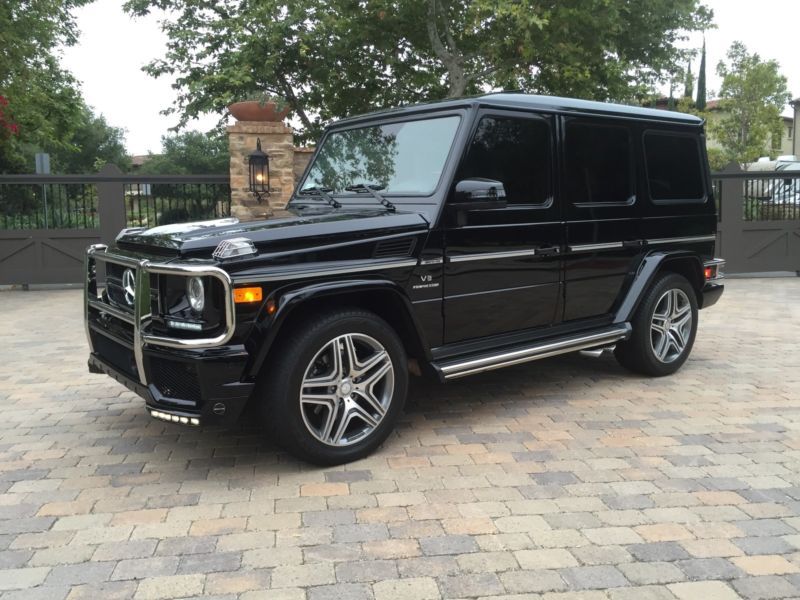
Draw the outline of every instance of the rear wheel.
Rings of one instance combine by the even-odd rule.
[[[691,352],[696,334],[698,309],[695,291],[685,277],[672,273],[665,273],[655,281],[637,311],[632,322],[632,333],[630,339],[617,345],[614,353],[621,365],[632,371],[652,376],[664,376],[676,372],[683,364]]]
[[[270,356],[276,356],[275,363],[270,365],[261,385],[263,409],[269,427],[281,445],[298,457],[320,464],[341,464],[366,456],[381,444],[391,432],[402,410],[406,398],[408,377],[406,356],[402,344],[390,326],[375,314],[357,309],[335,311],[315,317],[299,328]]]

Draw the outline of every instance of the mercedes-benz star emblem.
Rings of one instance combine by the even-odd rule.
[[[125,269],[122,278],[122,285],[124,293],[124,298],[127,303],[132,306],[134,304],[135,296],[135,277],[134,272],[130,269]]]

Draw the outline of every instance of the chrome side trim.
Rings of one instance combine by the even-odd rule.
[[[651,239],[645,241],[649,245],[654,245],[672,243],[682,243],[695,242],[716,241],[716,235],[704,235],[700,236],[680,237]]]
[[[446,380],[458,378],[469,375],[566,353],[601,346],[605,346],[623,339],[629,336],[631,329],[630,324],[626,323],[586,335],[569,337],[558,340],[535,344],[524,348],[446,365],[439,367]]]
[[[435,258],[421,259],[420,261],[420,265],[422,266],[433,265],[443,264],[444,260],[442,257],[437,257]]]
[[[536,249],[525,249],[521,250],[496,252],[479,253],[451,256],[448,258],[449,262],[461,262],[487,260],[532,256],[536,255]]]
[[[569,250],[572,252],[591,252],[600,250],[615,249],[623,248],[623,242],[619,241],[619,242],[600,243],[592,244],[584,244],[569,246]]]
[[[704,235],[700,236],[679,237],[667,238],[663,238],[644,240],[645,245],[655,245],[671,243],[685,243],[711,241],[716,240],[716,235]],[[569,246],[570,252],[590,252],[602,250],[617,249],[625,247],[623,241],[591,244],[582,244]]]
[[[236,282],[251,282],[255,283],[259,282],[280,281],[299,279],[318,276],[326,276],[346,274],[357,274],[368,271],[379,271],[387,269],[408,268],[417,266],[418,262],[416,259],[404,260],[377,264],[371,263],[361,263],[345,267],[337,267],[325,269],[319,269],[304,271],[294,271],[284,273],[276,272],[263,275],[253,276],[240,276],[236,278]]]

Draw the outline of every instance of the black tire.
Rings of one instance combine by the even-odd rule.
[[[257,395],[267,427],[279,444],[296,457],[321,465],[334,465],[346,463],[365,457],[377,448],[391,433],[404,407],[408,386],[407,358],[403,345],[394,330],[382,319],[373,313],[359,309],[339,309],[317,315],[291,330],[271,353],[257,389]],[[312,369],[330,369],[330,374],[324,373],[321,378],[333,377],[335,369],[333,354],[336,348],[344,348],[346,344],[333,341],[349,335],[357,354],[372,349],[377,360],[380,351],[368,345],[374,342],[384,349],[391,364],[391,371],[376,383],[386,403],[385,413],[371,432],[358,439],[359,420],[364,428],[371,427],[358,415],[350,418],[345,430],[355,441],[340,436],[339,443],[346,441],[347,445],[324,443],[318,436],[325,437],[324,425],[335,421],[331,414],[340,416],[335,428],[343,422],[342,415],[352,414],[345,399],[339,395],[345,383],[327,386],[304,386],[307,372],[316,376]],[[335,389],[334,409],[325,406],[301,405],[301,393],[311,389],[328,393]],[[377,409],[355,390],[349,396],[350,407],[354,402],[372,412],[370,416],[377,419]],[[342,370],[346,370],[347,358],[340,353]],[[359,381],[357,377],[352,379],[354,387]],[[370,397],[377,398],[370,388]]]
[[[641,374],[658,377],[669,375],[677,371],[685,362],[691,352],[696,335],[698,320],[698,311],[696,293],[689,281],[683,276],[673,273],[663,273],[653,283],[643,299],[632,320],[632,334],[628,340],[618,343],[615,350],[615,355],[619,363],[628,370]],[[656,309],[659,308],[659,315],[664,314],[666,292],[673,292],[672,303],[676,297],[682,302],[686,299],[691,317],[691,327],[683,327],[684,334],[679,333],[667,334],[667,354],[661,359],[655,348],[661,349],[664,355],[664,347],[660,344],[663,334],[651,329]],[[678,351],[679,341],[685,342],[682,351]]]

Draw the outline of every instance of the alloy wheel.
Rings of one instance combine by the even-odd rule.
[[[303,421],[309,432],[319,441],[328,445],[340,447],[352,445],[368,437],[380,425],[390,406],[394,390],[394,371],[391,357],[381,343],[366,334],[349,333],[332,339],[319,350],[307,367],[302,381],[299,399]]]
[[[692,329],[692,306],[686,293],[682,289],[674,288],[666,291],[658,300],[651,321],[651,346],[657,359],[664,363],[671,363],[678,359],[684,352],[690,340]]]

